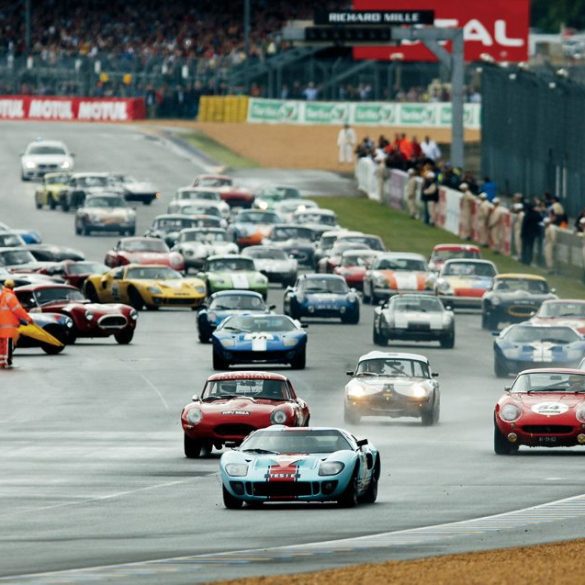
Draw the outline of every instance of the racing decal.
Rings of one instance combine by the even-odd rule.
[[[223,415],[250,415],[250,412],[246,410],[227,410],[220,413]]]
[[[297,465],[298,457],[294,457],[280,456],[275,464],[269,466],[265,478],[267,482],[296,482],[300,477],[300,473]]]
[[[553,362],[553,351],[555,347],[552,343],[548,342],[539,343],[528,344],[528,346],[532,354],[531,359],[535,362]]]
[[[267,351],[267,344],[268,340],[272,340],[273,336],[269,334],[265,333],[255,333],[251,334],[247,334],[244,336],[244,340],[251,340],[252,351],[263,352]]]
[[[543,403],[538,403],[532,406],[531,409],[534,413],[546,416],[551,416],[558,415],[566,413],[570,408],[565,404],[557,402],[541,402]]]
[[[232,279],[233,287],[240,289],[245,289],[249,288],[248,277],[244,274],[239,274],[235,272],[231,274]]]

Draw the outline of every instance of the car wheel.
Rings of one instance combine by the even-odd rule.
[[[144,305],[144,302],[140,294],[136,288],[131,288],[128,292],[129,298],[129,302],[132,307],[138,311],[143,309]]]
[[[438,423],[439,418],[440,414],[440,407],[438,401],[435,395],[433,403],[430,407],[426,408],[421,411],[421,422],[423,426],[432,426]]]
[[[243,506],[243,501],[231,495],[227,489],[223,485],[222,487],[223,501],[226,508],[234,510],[237,509],[241,509]]]
[[[372,504],[376,502],[378,493],[378,483],[381,469],[379,455],[376,459],[374,470],[372,475],[370,483],[365,493],[362,498],[362,501],[365,503]]]
[[[86,225],[83,225],[81,229],[82,229],[82,235],[87,236],[89,236],[91,232],[90,227]]]
[[[358,503],[358,466],[356,463],[352,477],[348,485],[338,501],[338,504],[342,507],[350,508],[355,507]]]
[[[70,208],[69,203],[65,200],[63,200],[61,204],[62,210],[64,212],[68,212]]]
[[[212,356],[212,364],[214,370],[223,370],[228,369],[229,363],[214,349]]]
[[[453,330],[451,330],[451,331],[440,339],[440,345],[442,348],[449,349],[453,349],[455,345],[455,334]]]
[[[306,365],[306,348],[304,348],[301,353],[297,354],[297,355],[291,362],[291,367],[294,369],[305,369]]]
[[[494,421],[494,452],[498,455],[510,455],[516,453],[518,450],[518,446],[509,443]]]
[[[508,369],[500,356],[496,353],[494,360],[494,372],[497,378],[504,378],[508,377],[509,373]]]
[[[129,344],[133,340],[134,330],[128,328],[124,330],[117,332],[114,336],[117,343],[123,345]]]
[[[376,345],[383,346],[387,346],[388,340],[384,335],[383,333],[379,332],[376,331],[375,324],[373,327],[373,343]]]
[[[192,459],[199,458],[201,453],[202,447],[202,442],[198,440],[193,439],[184,432],[184,452],[186,457]]]
[[[64,345],[60,346],[56,346],[51,344],[45,343],[41,343],[41,348],[46,354],[51,355],[56,355],[62,352],[67,342],[67,332],[58,327],[50,326],[45,329],[45,331],[53,336],[60,341]]]
[[[133,228],[128,230],[128,232],[127,232],[129,236],[135,236],[136,234],[136,229],[135,227]]]
[[[482,329],[488,330],[492,331],[498,328],[499,323],[496,317],[486,313],[482,313]]]
[[[147,206],[151,205],[152,201],[152,199],[148,198],[143,200],[143,204]]]
[[[94,303],[98,303],[99,301],[98,295],[96,290],[93,284],[89,283],[84,287],[84,292],[87,297],[90,301]]]
[[[204,330],[200,330],[198,336],[200,344],[201,343],[206,344],[210,343],[210,338],[211,336],[208,331]]]

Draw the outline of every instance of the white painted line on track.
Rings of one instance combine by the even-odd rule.
[[[162,577],[164,573],[186,572],[192,575],[197,565],[267,563],[274,561],[291,560],[300,556],[305,557],[351,552],[367,549],[382,549],[391,547],[417,545],[459,537],[471,538],[532,525],[585,517],[585,494],[503,513],[454,522],[351,538],[303,544],[167,558],[144,561],[57,571],[0,577],[0,583],[7,582],[23,585],[76,585],[83,581],[93,582],[110,578]]]

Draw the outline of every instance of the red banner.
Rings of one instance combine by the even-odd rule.
[[[98,98],[27,96],[0,96],[0,120],[43,120],[66,121],[117,122],[121,122],[145,118],[145,106],[143,98]]]
[[[519,62],[528,60],[528,44],[530,0],[353,0],[353,7],[357,10],[433,10],[435,14],[435,27],[463,27],[465,42],[465,58],[467,62],[479,60],[482,54],[488,54],[499,62]],[[397,47],[354,47],[353,52],[356,59],[390,60],[403,57],[403,61],[437,61],[435,55],[420,42],[403,42]]]

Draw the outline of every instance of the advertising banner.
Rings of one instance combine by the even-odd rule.
[[[300,112],[303,102],[288,100],[255,99],[251,98],[248,103],[248,122],[271,123],[300,123]]]
[[[499,62],[519,62],[528,60],[528,43],[530,0],[491,0],[477,1],[449,0],[420,0],[415,3],[411,0],[353,0],[353,8],[360,11],[411,10],[415,4],[417,10],[433,10],[435,15],[434,26],[463,28],[465,43],[465,58],[467,62],[479,60],[484,53],[489,55]],[[355,47],[353,50],[355,59],[391,60],[393,56],[400,54],[404,61],[436,61],[434,54],[420,42],[403,42],[399,45],[382,47]]]
[[[0,120],[31,120],[121,122],[145,118],[145,104],[142,98],[123,99],[119,98],[82,98],[27,96],[0,96]]]

